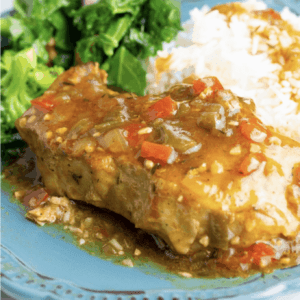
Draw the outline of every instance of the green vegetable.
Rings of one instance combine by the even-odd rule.
[[[14,123],[16,119],[22,115],[24,111],[30,107],[30,100],[31,100],[39,96],[46,90],[59,74],[63,72],[62,67],[56,67],[50,68],[37,62],[37,56],[33,47],[19,52],[15,52],[12,50],[6,50],[1,58],[1,75],[2,73],[1,87],[1,144],[9,141],[14,130]]]
[[[117,86],[121,87],[125,90],[130,91],[134,91],[138,94],[143,94],[146,86],[146,72],[143,68],[139,60],[134,57],[124,46],[121,46],[116,53],[114,57],[110,60],[109,79]]]
[[[198,144],[190,137],[188,132],[183,130],[179,127],[173,125],[169,122],[165,121],[161,126],[158,127],[164,132],[165,139],[165,143],[166,143],[171,146],[177,151],[181,153],[184,153],[188,151],[194,147]]]
[[[71,11],[69,15],[73,17],[76,28],[81,32],[82,36],[77,42],[76,46],[76,50],[79,55],[82,62],[94,61],[98,61],[101,68],[105,69],[108,73],[109,84],[114,85],[128,91],[143,95],[146,85],[146,74],[143,60],[150,56],[156,55],[157,51],[162,49],[162,43],[171,41],[181,29],[180,22],[180,12],[174,5],[171,0],[102,0],[93,5],[82,7],[80,9]]]
[[[134,18],[129,15],[125,15],[125,16],[121,18],[114,21],[109,27],[106,33],[99,34],[99,38],[103,45],[103,47],[104,51],[107,56],[112,56],[114,53],[114,49],[118,47],[119,45],[120,40],[122,39],[126,32],[129,28]]]
[[[25,110],[29,108],[31,100],[43,94],[59,74],[65,70],[61,67],[68,68],[74,63],[74,50],[75,44],[70,37],[70,25],[73,21],[68,16],[64,9],[75,9],[80,7],[80,1],[54,0],[15,0],[14,5],[16,12],[13,16],[1,20],[1,36],[6,36],[9,40],[9,44],[7,48],[2,49],[1,66],[1,143],[11,142],[12,134],[16,132],[14,125],[15,120],[23,114]],[[54,66],[50,68],[46,65],[49,60],[49,55],[46,49],[46,45],[50,41],[51,37],[55,38],[58,54],[55,60]],[[71,32],[77,34],[77,30]]]
[[[1,60],[2,81],[1,86],[2,105],[1,126],[1,143],[9,140],[14,127],[14,121],[30,106],[29,101],[43,93],[53,81],[59,73],[75,64],[75,58],[82,62],[94,61],[99,63],[101,68],[108,72],[109,84],[143,96],[146,85],[145,58],[156,55],[157,51],[162,49],[162,43],[171,41],[181,29],[179,9],[171,2],[175,0],[102,0],[92,5],[82,6],[82,0],[14,0],[14,7],[16,12],[13,16],[1,20],[1,34],[9,39],[9,45],[3,50]],[[53,37],[55,42],[56,57],[50,61],[46,47]],[[32,61],[28,56],[32,56]]]
[[[67,65],[65,60],[57,60],[55,64],[68,68],[73,65],[75,56],[74,49],[77,41],[80,36],[77,30],[72,24],[73,20],[68,16],[67,12],[74,9],[78,9],[81,5],[80,0],[15,0],[14,7],[17,12],[11,17],[5,19],[1,19],[1,35],[8,37],[10,41],[9,48],[18,51],[31,47],[35,48],[38,58],[38,62],[46,64],[49,60],[49,56],[45,48],[50,39],[54,37],[57,49],[58,55],[62,57],[66,55],[69,57]]]

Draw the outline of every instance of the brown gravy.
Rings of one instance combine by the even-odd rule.
[[[131,267],[151,262],[159,266],[160,269],[185,277],[205,277],[209,278],[226,277],[232,277],[236,276],[247,277],[252,274],[262,271],[259,267],[255,266],[245,272],[241,271],[238,261],[231,261],[229,270],[226,258],[227,253],[214,252],[209,250],[200,252],[193,256],[178,255],[171,250],[164,241],[158,238],[150,235],[139,229],[135,228],[133,224],[121,216],[107,210],[98,208],[80,201],[72,201],[75,211],[75,222],[72,226],[66,225],[62,228],[68,232],[72,232],[77,244],[82,250],[88,251],[92,255],[98,256],[99,258],[109,260],[115,263]],[[35,156],[28,147],[23,156],[9,166],[4,169],[3,173],[5,180],[9,182],[16,197],[29,190],[34,190],[43,187],[39,172],[35,165]],[[282,263],[274,262],[267,266],[263,271],[264,273],[268,273],[272,272],[277,268],[284,268],[297,265],[300,257],[295,253],[289,255],[288,263],[282,260]],[[22,200],[19,201],[26,207],[27,203]]]

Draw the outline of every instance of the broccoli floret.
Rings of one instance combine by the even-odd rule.
[[[2,76],[1,85],[1,97],[2,99],[0,108],[1,110],[1,144],[9,141],[13,132],[15,120],[21,116],[30,106],[30,100],[31,100],[41,95],[64,70],[63,68],[59,67],[48,68],[47,66],[37,63],[37,56],[33,47],[19,52],[11,50],[6,50],[1,58],[1,72]]]

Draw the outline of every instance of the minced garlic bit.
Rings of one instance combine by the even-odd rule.
[[[247,168],[247,172],[249,173],[258,169],[260,164],[260,163],[257,159],[256,160],[253,156],[250,161],[250,163]]]
[[[29,123],[33,123],[36,119],[37,117],[34,115],[32,115],[32,117],[31,115],[27,121]]]
[[[253,153],[257,153],[261,152],[261,147],[259,145],[252,143],[250,145],[250,152]]]
[[[240,242],[240,237],[238,236],[234,236],[236,237],[233,237],[230,241],[232,245],[238,245]]]
[[[252,141],[253,140],[254,142],[263,143],[267,136],[267,134],[255,128],[251,131],[250,137]]]
[[[182,202],[184,198],[183,195],[180,195],[177,199],[178,202]]]
[[[85,150],[88,154],[89,153],[94,152],[95,148],[95,146],[91,145],[86,145]]]
[[[20,127],[25,127],[27,122],[27,119],[28,118],[24,117],[20,119],[19,123]]]
[[[191,274],[187,272],[179,272],[178,274],[184,277],[188,278],[192,278],[192,274]]]
[[[127,258],[129,259],[124,259],[122,262],[122,263],[124,266],[133,267],[134,265],[131,259]]]
[[[220,174],[224,172],[224,169],[222,164],[217,161],[214,161],[211,166],[211,170],[212,174]]]
[[[69,200],[65,197],[59,197],[53,196],[51,197],[50,198],[50,202],[54,204],[59,205],[65,206],[65,207],[69,205]]]
[[[201,173],[206,171],[207,169],[207,164],[206,163],[202,163],[202,164],[197,170]]]
[[[203,245],[205,247],[207,247],[209,244],[209,237],[206,235],[202,237],[199,241],[199,243]]]
[[[44,120],[47,121],[48,121],[53,119],[53,115],[52,115],[48,113],[46,115],[45,113]]]
[[[261,268],[264,268],[270,264],[271,260],[271,258],[269,257],[261,257],[261,259],[259,265]]]
[[[282,258],[280,259],[280,263],[285,264],[289,264],[291,261],[291,259],[287,257]]]
[[[80,239],[79,242],[80,246],[81,245],[85,244],[85,240],[84,239]]]
[[[248,219],[245,223],[245,227],[246,231],[250,232],[254,229],[256,225],[256,221],[254,220],[252,220]]]
[[[228,124],[232,126],[238,126],[239,124],[239,122],[237,121],[232,121],[234,120],[228,122]]]
[[[69,230],[72,232],[79,234],[82,234],[83,232],[81,229],[73,226],[69,226]]]
[[[147,134],[152,132],[152,128],[150,127],[147,127],[140,129],[138,132],[139,135]]]
[[[121,251],[123,250],[123,246],[114,238],[109,241],[109,242],[116,250]]]
[[[53,132],[51,131],[47,131],[45,135],[47,139],[49,139],[53,136]]]
[[[64,134],[68,129],[67,127],[60,127],[62,128],[58,128],[56,131],[56,133],[60,134]]]
[[[229,153],[232,155],[237,155],[241,154],[241,145],[237,145],[231,149]]]
[[[278,137],[273,136],[269,138],[269,142],[272,144],[280,146],[282,142]]]
[[[17,191],[14,193],[14,197],[19,200],[23,198],[25,196],[26,190],[19,190],[21,191]]]
[[[153,161],[149,160],[146,159],[144,162],[144,166],[148,169],[152,169],[155,165]]]
[[[134,252],[134,255],[137,256],[141,255],[141,252],[137,247]]]
[[[206,87],[204,91],[200,93],[200,98],[204,99],[208,96],[212,94],[212,92],[213,92],[211,87]]]
[[[61,143],[62,143],[63,139],[62,141],[62,137],[57,137],[56,140],[56,142]]]
[[[29,200],[28,205],[29,203],[29,207],[31,207],[31,208],[36,206],[37,204],[37,198],[35,197],[33,197]]]
[[[98,137],[102,134],[99,132],[97,132],[93,134],[93,137]]]
[[[192,177],[196,176],[200,173],[202,173],[206,171],[207,169],[207,164],[205,163],[201,163],[203,164],[199,167],[194,169],[189,170],[187,174],[187,176]]]

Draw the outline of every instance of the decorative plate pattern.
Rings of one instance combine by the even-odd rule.
[[[49,226],[39,227],[24,218],[25,210],[11,199],[10,187],[3,182],[1,194],[1,238],[1,271],[2,289],[9,295],[17,299],[40,299],[45,300],[72,299],[81,299],[94,300],[98,299],[115,300],[166,300],[195,299],[218,300],[232,298],[237,300],[256,299],[277,299],[300,292],[300,266],[277,271],[271,274],[263,276],[259,274],[245,279],[240,278],[224,279],[186,279],[170,274],[150,263],[131,268],[119,266],[90,255],[75,246],[71,237],[61,230],[59,226]],[[189,10],[196,6],[200,7],[204,4],[211,6],[227,1],[209,0],[195,1],[191,0],[187,1],[182,0],[182,21],[189,19]],[[294,13],[300,14],[300,0],[266,0],[267,5],[279,11],[287,4]]]

